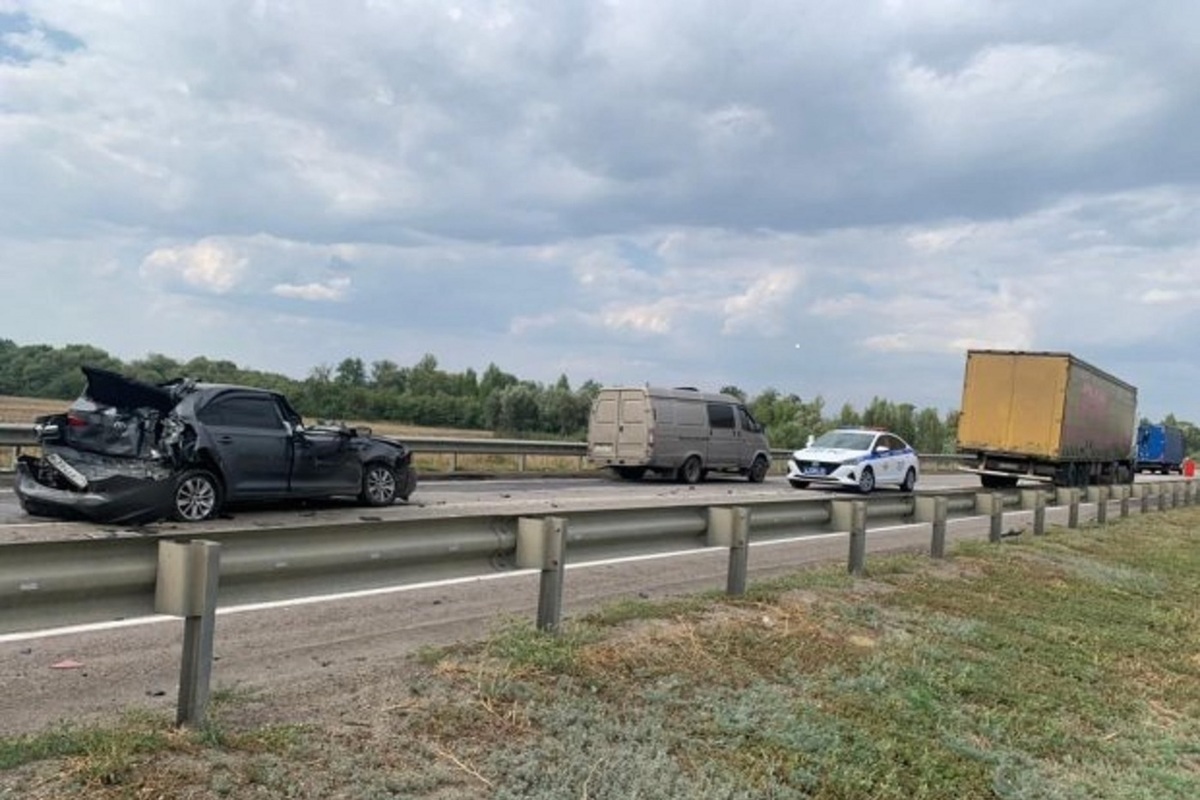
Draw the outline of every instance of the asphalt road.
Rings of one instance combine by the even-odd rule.
[[[536,573],[517,572],[346,599],[227,611],[218,615],[213,687],[251,689],[271,719],[301,717],[317,706],[344,703],[348,710],[375,680],[404,670],[404,657],[427,645],[445,645],[482,636],[510,614],[532,619],[536,613],[538,586]],[[91,626],[73,633],[0,637],[0,736],[40,731],[61,721],[113,720],[123,709],[142,708],[174,713],[183,623],[177,619],[155,618],[122,627]],[[740,481],[715,481],[692,487],[650,482],[630,485],[607,480],[431,481],[421,486],[413,504],[384,510],[395,515],[477,513],[489,508],[512,510],[698,502],[705,498],[803,496],[776,476],[759,486]],[[572,565],[567,575],[563,611],[568,617],[620,597],[659,597],[724,587],[728,557],[720,552],[704,551],[596,565]],[[819,562],[845,562],[847,549],[845,534],[826,534],[788,541],[754,544],[749,559],[751,581]],[[299,514],[351,519],[363,511],[345,504],[326,504],[312,509],[238,511],[233,519],[217,521],[230,526],[284,524]],[[875,532],[869,537],[869,550],[928,549],[928,526],[908,525]],[[0,491],[0,532],[20,533],[48,526],[22,515],[10,491]],[[987,520],[975,518],[950,522],[949,538],[987,538]],[[925,489],[975,485],[967,475],[929,475],[922,482]],[[65,528],[73,535],[95,535],[96,527],[76,523]],[[1065,524],[1065,509],[1050,508],[1047,523]],[[1083,507],[1084,521],[1095,515],[1093,506]]]
[[[211,529],[225,529],[252,526],[258,528],[294,524],[298,519],[317,520],[333,524],[353,521],[365,515],[383,519],[487,513],[540,513],[602,507],[688,504],[712,500],[814,497],[848,493],[840,490],[795,490],[781,476],[772,476],[759,485],[737,478],[714,478],[691,487],[664,480],[626,482],[603,478],[539,478],[484,480],[432,480],[422,482],[408,504],[381,509],[365,509],[349,501],[324,501],[300,506],[235,508],[221,519],[208,523],[180,526],[173,523],[159,523],[146,529],[155,530],[185,529],[191,535]],[[56,521],[24,515],[10,487],[0,487],[0,543],[40,538],[93,537],[114,529],[110,526]],[[977,485],[973,476],[950,473],[923,475],[918,491]],[[882,495],[896,490],[880,489]]]

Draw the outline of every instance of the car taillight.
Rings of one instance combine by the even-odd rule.
[[[90,423],[84,418],[76,415],[68,414],[67,417],[67,423],[69,427],[85,427]]]

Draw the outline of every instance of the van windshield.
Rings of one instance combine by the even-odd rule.
[[[821,435],[813,441],[812,447],[830,448],[854,450],[868,450],[874,437],[872,433],[846,431],[840,431],[834,430]]]

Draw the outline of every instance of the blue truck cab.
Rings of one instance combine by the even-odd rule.
[[[1169,425],[1144,423],[1139,426],[1137,436],[1137,471],[1156,471],[1165,474],[1172,472],[1181,473],[1184,456],[1184,441],[1183,430]]]

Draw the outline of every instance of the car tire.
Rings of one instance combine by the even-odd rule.
[[[703,466],[700,460],[697,456],[691,456],[684,461],[677,471],[677,479],[680,483],[692,485],[697,483],[702,479],[704,472]]]
[[[770,466],[766,458],[762,456],[758,456],[748,470],[747,475],[749,482],[754,483],[760,483],[764,481],[769,470]]]
[[[359,497],[360,502],[366,506],[379,507],[393,505],[398,495],[398,483],[396,473],[392,466],[383,461],[375,461],[365,465],[362,478],[362,485]]]
[[[858,489],[861,494],[869,494],[875,489],[876,481],[872,467],[865,467],[860,474],[858,482]]]
[[[915,468],[910,467],[907,471],[904,479],[900,486],[901,491],[909,493],[913,491],[917,482],[917,476]]]
[[[175,481],[175,487],[172,493],[171,519],[181,522],[198,522],[214,518],[220,511],[222,504],[222,491],[221,486],[215,475],[207,469],[197,468],[184,471]]]
[[[809,481],[797,480],[789,479],[789,483],[793,488],[798,489],[805,489],[809,487],[810,483]]]

